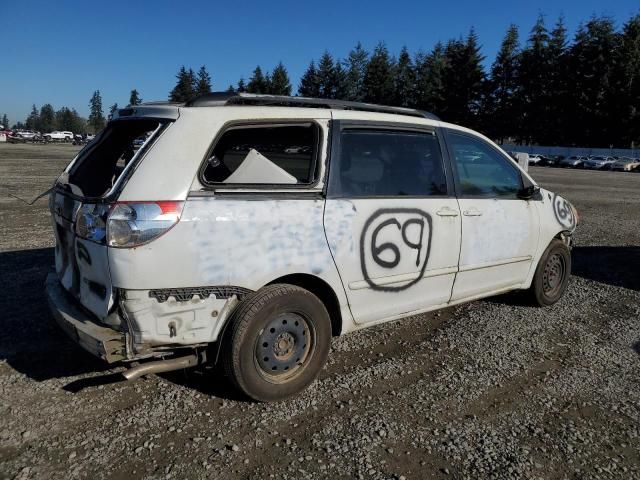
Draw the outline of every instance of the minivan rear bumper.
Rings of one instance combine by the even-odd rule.
[[[124,333],[98,324],[90,315],[76,305],[72,299],[62,286],[56,273],[49,273],[46,279],[45,288],[47,298],[52,314],[62,329],[78,344],[87,351],[109,363],[126,360],[126,337]]]

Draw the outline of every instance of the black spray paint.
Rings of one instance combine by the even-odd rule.
[[[361,234],[360,243],[360,253],[361,267],[364,278],[372,289],[380,291],[400,291],[408,288],[418,282],[422,277],[426,268],[430,252],[432,225],[432,220],[430,214],[418,209],[398,208],[396,209],[381,209],[376,211],[366,221]],[[379,285],[370,277],[367,267],[368,253],[373,261],[380,267],[391,270],[399,264],[403,255],[411,254],[415,252],[416,256],[415,266],[419,269],[419,274],[416,278],[405,284],[397,286]],[[387,228],[395,228],[400,231],[403,243],[398,245],[392,242],[377,243],[379,234]],[[408,228],[413,225],[419,226],[419,234],[415,240],[410,239],[407,233]],[[390,260],[385,260],[382,256],[383,252],[390,251],[394,257]],[[370,245],[366,244],[367,231],[374,226],[371,236]],[[402,222],[396,217],[400,215],[410,215],[410,217]],[[421,266],[420,262],[422,251],[427,251]],[[371,247],[367,253],[367,246]],[[386,215],[386,219],[380,219]],[[394,275],[391,271],[388,275]]]
[[[554,213],[557,220],[562,226],[568,230],[572,230],[576,225],[576,221],[573,210],[569,202],[563,198],[556,194],[555,193],[552,201]]]

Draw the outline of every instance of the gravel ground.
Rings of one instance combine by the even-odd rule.
[[[53,261],[53,239],[45,199],[30,208],[8,194],[31,198],[46,188],[76,150],[72,146],[0,145],[0,280],[2,284],[0,346],[0,478],[321,478],[640,478],[640,175],[534,168],[533,175],[541,184],[569,198],[582,214],[573,253],[574,273],[565,297],[552,308],[540,309],[524,305],[519,295],[511,294],[367,329],[335,340],[328,365],[314,385],[295,399],[275,404],[254,404],[239,398],[223,377],[213,371],[176,372],[127,383],[116,381],[119,368],[109,369],[73,344],[54,326],[43,297],[42,282]]]

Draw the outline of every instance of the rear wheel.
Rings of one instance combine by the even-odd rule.
[[[331,325],[329,316],[323,303],[312,293],[299,287],[286,284],[274,284],[263,288],[243,301],[234,313],[224,339],[222,356],[225,372],[239,389],[254,400],[263,401],[277,401],[297,394],[313,382],[326,362],[331,340]]]
[[[529,290],[531,298],[538,306],[548,306],[557,302],[565,292],[568,282],[571,270],[571,257],[569,249],[561,240],[554,239],[544,252],[536,269],[532,284]]]

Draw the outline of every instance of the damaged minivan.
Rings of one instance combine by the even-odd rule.
[[[49,200],[56,240],[55,271],[47,277],[46,288],[51,309],[60,326],[85,349],[108,362],[138,362],[123,373],[126,378],[220,362],[233,383],[251,399],[270,402],[294,395],[312,383],[326,362],[332,337],[368,326],[513,290],[526,290],[534,302],[542,307],[557,302],[565,291],[571,270],[570,250],[578,216],[573,206],[560,196],[543,189],[502,150],[482,135],[418,110],[330,100],[214,92],[183,104],[144,104],[118,110],[105,129],[77,155],[56,181]]]

